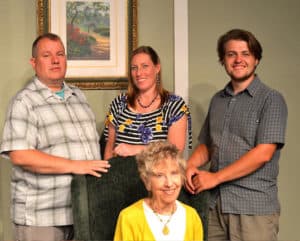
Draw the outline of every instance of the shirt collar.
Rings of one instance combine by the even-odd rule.
[[[38,90],[45,98],[49,98],[57,95],[52,91],[42,82],[35,76],[34,79],[34,83],[36,90]],[[63,82],[65,94],[65,100],[71,96],[76,94],[68,85],[66,82]]]
[[[258,89],[261,82],[258,76],[256,74],[255,77],[251,82],[246,89],[241,92],[242,93],[244,92],[249,94],[252,98],[254,96]],[[222,92],[222,95],[223,97],[228,96],[228,95],[233,96],[234,94],[231,82],[229,82],[225,87]]]

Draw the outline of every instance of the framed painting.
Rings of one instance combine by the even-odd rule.
[[[129,58],[132,51],[137,45],[137,0],[37,0],[37,30],[39,35],[43,33],[50,32],[57,34],[60,36],[66,48],[68,66],[66,76],[66,81],[77,86],[82,89],[121,89],[126,88],[128,80],[129,62]]]

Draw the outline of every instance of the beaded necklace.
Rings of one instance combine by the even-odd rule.
[[[140,99],[138,96],[137,101],[138,103],[142,108],[147,109],[148,108],[154,103],[158,96],[158,92],[156,95],[148,105],[146,105],[142,104]]]

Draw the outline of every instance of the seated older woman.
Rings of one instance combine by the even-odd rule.
[[[203,229],[201,220],[195,209],[177,200],[184,181],[185,167],[185,162],[176,146],[165,141],[161,141],[151,143],[139,154],[136,157],[140,176],[144,183],[149,195],[145,198],[138,201],[121,211],[118,219],[114,237],[114,240],[120,241],[133,240],[137,241],[152,240],[203,240]]]

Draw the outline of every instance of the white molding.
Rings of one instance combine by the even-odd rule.
[[[188,64],[189,66],[188,57],[188,15],[188,0],[174,0],[174,77],[175,93],[183,97],[188,105],[188,101],[189,77],[189,73]]]
[[[188,59],[189,55],[188,46],[188,0],[174,0],[174,79],[174,85],[175,93],[183,98],[187,105],[189,97],[188,95],[189,83],[189,63]],[[188,133],[187,133],[185,150],[183,156],[187,159],[189,155],[188,150]]]

